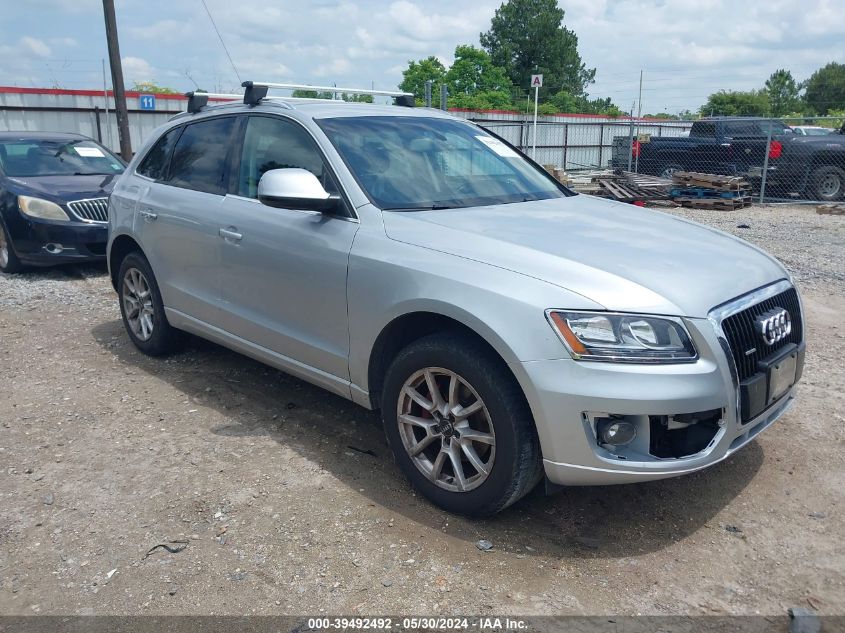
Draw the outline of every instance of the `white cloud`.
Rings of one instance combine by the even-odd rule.
[[[626,109],[637,96],[639,70],[644,69],[644,111],[699,107],[716,89],[757,89],[776,68],[789,68],[799,81],[829,61],[845,61],[845,13],[839,0],[612,0],[558,0],[566,13],[565,24],[579,36],[579,51],[587,66],[597,68],[597,82],[588,89],[592,96],[610,97]],[[339,84],[395,88],[408,61],[431,55],[450,63],[456,44],[478,44],[478,34],[488,29],[499,0],[308,0],[295,3],[260,0],[205,0],[243,79],[262,79],[320,84],[335,80]],[[116,8],[127,82],[154,79],[180,90],[193,88],[185,70],[202,88],[225,91],[236,89],[240,83],[201,4],[192,0],[122,0]],[[105,46],[100,0],[29,0],[25,2],[7,2],[0,19],[0,43],[13,50],[15,64],[0,67],[0,82],[50,86],[54,80],[69,87],[87,87],[89,70],[96,80]],[[65,59],[78,60],[69,65],[53,61]],[[70,35],[77,42],[62,41]]]
[[[128,56],[121,59],[125,85],[128,87],[137,82],[155,81],[155,74],[150,64],[143,58]]]
[[[51,49],[43,40],[27,36],[25,36],[20,39],[20,45],[24,53],[28,53],[34,56],[44,58],[48,57],[51,53]]]

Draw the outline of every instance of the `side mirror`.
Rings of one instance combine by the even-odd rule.
[[[317,177],[309,171],[301,168],[272,169],[264,173],[258,182],[258,198],[261,203],[276,208],[299,209],[330,213],[336,212],[340,207],[341,197],[327,193]]]

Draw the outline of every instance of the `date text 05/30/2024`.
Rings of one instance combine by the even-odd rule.
[[[463,617],[402,617],[398,618],[386,617],[324,617],[308,619],[308,629],[312,631],[331,630],[346,630],[355,629],[376,631],[381,630],[424,630],[463,631],[470,630],[496,632],[525,631],[529,627],[524,620],[508,618],[490,617],[471,618]]]

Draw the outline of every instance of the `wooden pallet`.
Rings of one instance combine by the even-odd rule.
[[[626,202],[658,200],[663,200],[670,199],[667,192],[664,188],[642,187],[620,180],[608,179],[598,181],[599,187],[610,197],[616,200]]]
[[[716,189],[723,191],[738,191],[749,188],[749,183],[742,178],[735,176],[728,176],[695,172],[675,172],[672,177],[672,180],[675,185],[686,187],[698,187]]]
[[[739,196],[731,198],[688,198],[678,197],[674,198],[674,202],[683,207],[701,209],[724,210],[734,210],[746,207],[752,205],[752,198],[749,196]]]

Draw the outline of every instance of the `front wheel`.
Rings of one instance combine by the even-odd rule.
[[[400,467],[415,487],[435,504],[451,512],[480,516],[494,514],[520,499],[538,483],[542,475],[539,441],[528,405],[515,379],[500,358],[478,341],[460,333],[446,333],[423,337],[399,353],[388,370],[382,398],[382,415],[386,434]]]
[[[9,274],[20,272],[23,267],[15,252],[9,237],[2,222],[0,222],[0,271]]]
[[[819,200],[826,201],[836,201],[842,199],[845,194],[845,170],[839,167],[833,166],[821,166],[813,172],[814,193]]]

